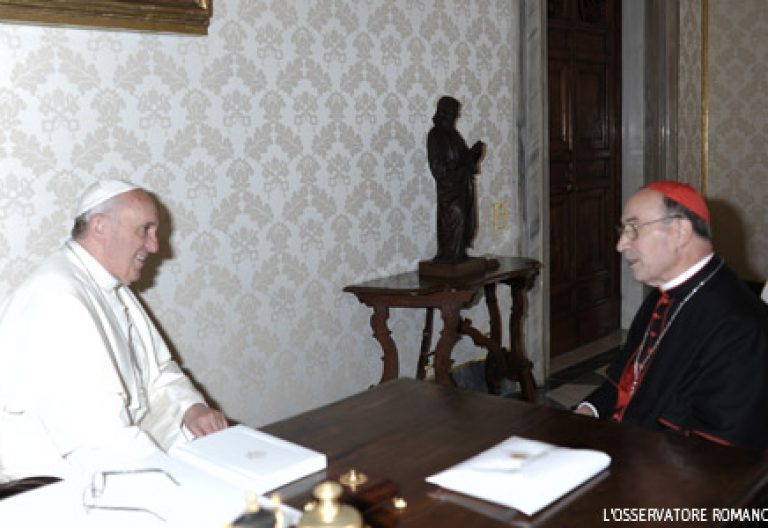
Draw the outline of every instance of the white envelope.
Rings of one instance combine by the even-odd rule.
[[[594,450],[564,448],[541,442],[513,436],[497,445],[463,462],[427,478],[427,482],[451,490],[516,509],[528,515],[532,515],[580,485],[606,468],[610,463],[610,457],[605,453]]]

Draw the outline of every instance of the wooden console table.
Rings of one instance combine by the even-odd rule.
[[[540,262],[527,258],[489,255],[499,261],[499,267],[480,274],[451,280],[424,278],[414,271],[346,286],[343,291],[353,293],[360,302],[372,308],[371,327],[383,351],[383,370],[380,383],[398,377],[399,363],[398,351],[387,325],[390,308],[426,308],[426,318],[423,332],[416,377],[424,380],[429,356],[434,355],[433,363],[436,383],[446,385],[454,384],[450,371],[450,357],[453,347],[463,334],[469,336],[475,345],[487,349],[486,378],[490,392],[499,394],[502,377],[519,381],[523,397],[529,401],[535,401],[535,384],[532,373],[532,365],[525,352],[521,325],[526,305],[526,290],[530,288],[540,268]],[[511,287],[512,307],[509,319],[510,349],[502,347],[501,316],[496,295],[496,285],[500,283]],[[459,317],[461,310],[473,304],[484,292],[490,320],[490,332],[487,336],[473,326],[471,320]],[[443,324],[434,352],[430,352],[434,310],[440,310]]]

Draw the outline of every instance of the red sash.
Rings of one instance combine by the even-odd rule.
[[[618,394],[613,419],[620,423],[632,398],[639,388],[646,373],[650,367],[659,344],[659,338],[668,321],[668,315],[672,304],[667,293],[662,291],[660,297],[655,306],[642,341],[629,358],[623,370],[617,386]]]

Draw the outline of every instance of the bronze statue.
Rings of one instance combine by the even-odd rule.
[[[427,150],[429,166],[436,184],[437,202],[437,253],[431,262],[435,264],[459,264],[469,259],[466,249],[471,246],[477,228],[474,181],[474,175],[479,172],[479,162],[485,146],[481,141],[477,141],[470,150],[455,126],[460,110],[460,103],[452,97],[444,96],[438,101],[436,112],[433,118],[434,125],[427,135]]]

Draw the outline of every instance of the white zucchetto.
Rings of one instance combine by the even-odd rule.
[[[107,179],[98,181],[93,184],[84,192],[79,201],[76,211],[75,218],[90,210],[96,206],[120,194],[142,188],[128,181],[116,179]]]

